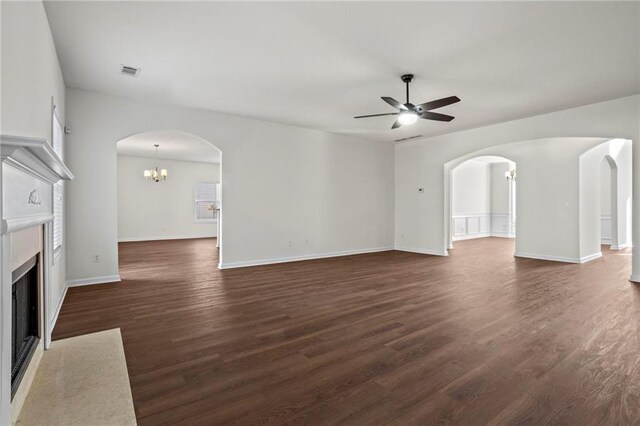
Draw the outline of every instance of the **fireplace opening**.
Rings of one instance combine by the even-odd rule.
[[[12,274],[12,344],[11,349],[12,353],[11,386],[11,397],[13,397],[25,372],[38,343],[39,337],[39,283],[38,256],[36,255],[17,269]]]

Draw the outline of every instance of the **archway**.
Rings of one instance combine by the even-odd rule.
[[[450,191],[451,209],[449,241],[449,249],[453,248],[453,241],[490,237],[496,237],[515,238],[516,210],[516,162],[502,156],[484,155],[467,159],[451,169],[451,182]]]
[[[194,134],[175,130],[163,130],[138,133],[117,141],[117,202],[118,224],[118,252],[122,248],[121,244],[133,242],[159,241],[189,239],[212,239],[211,255],[216,257],[219,265],[222,257],[222,250],[214,250],[222,246],[223,227],[222,218],[222,151],[210,142]]]
[[[621,250],[631,245],[632,163],[632,146],[631,141],[622,139],[612,139],[597,145],[581,153],[579,160],[580,176],[579,184],[580,192],[580,248],[582,257],[601,255],[601,245],[610,245],[612,250]]]
[[[600,242],[600,170],[602,160],[607,154],[615,159],[618,166],[618,188],[624,187],[624,197],[618,191],[618,247],[622,248],[630,244],[631,192],[631,141],[618,139],[577,137],[573,138],[550,138],[522,141],[499,145],[468,153],[444,163],[444,215],[443,254],[447,254],[451,244],[451,229],[452,201],[451,196],[452,172],[459,164],[478,156],[501,156],[512,160],[518,164],[518,186],[517,209],[518,234],[516,240],[515,256],[572,263],[583,263],[601,257]]]

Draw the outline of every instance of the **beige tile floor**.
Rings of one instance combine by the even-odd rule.
[[[135,425],[136,421],[120,329],[113,329],[52,342],[51,349],[45,352],[16,424],[21,426],[36,425]]]

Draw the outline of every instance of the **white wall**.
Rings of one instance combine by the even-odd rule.
[[[602,202],[601,198],[602,190],[602,160],[608,155],[615,163],[615,176],[610,176],[615,183],[616,193],[613,198],[618,200],[610,212],[612,218],[611,225],[611,243],[614,250],[630,245],[631,223],[630,225],[631,178],[632,156],[631,141],[613,140],[597,146],[583,153],[579,158],[580,176],[580,248],[582,257],[591,256],[600,253],[602,220],[601,216]]]
[[[490,163],[491,201],[491,210],[492,214],[509,214],[510,210],[509,182],[505,177],[505,173],[515,166],[513,163],[505,162]]]
[[[462,163],[453,169],[451,174],[452,196],[452,240],[458,240],[487,237],[491,236],[513,238],[515,234],[515,223],[511,214],[510,203],[511,198],[509,181],[505,180],[505,173],[516,165],[506,160],[491,162],[483,160],[472,159]]]
[[[611,167],[606,160],[602,160],[601,165],[601,215],[611,215]]]
[[[607,160],[603,160],[601,163],[601,187],[600,206],[601,204],[600,213],[601,213],[600,220],[600,238],[601,244],[611,245],[612,232],[611,201],[612,190],[611,185],[612,170]]]
[[[159,160],[159,167],[168,169],[169,176],[166,181],[156,183],[145,179],[142,172],[154,166],[156,160],[135,157],[117,155],[117,175],[118,237],[119,241],[133,241],[186,238],[216,237],[217,226],[215,223],[196,222],[194,198],[195,186],[197,182],[220,182],[220,169],[218,164],[168,160]]]
[[[511,143],[500,145],[474,152],[473,156],[482,155],[496,155],[511,159],[517,164],[518,175],[516,205],[516,221],[518,229],[516,236],[516,256],[531,257],[572,262],[580,262],[579,211],[579,177],[578,158],[585,151],[605,141],[600,138],[549,138],[540,140]],[[466,158],[446,163],[446,169],[450,170]]]
[[[476,214],[480,213],[485,214],[491,211],[491,187],[489,163],[481,161],[470,160],[455,168],[452,174],[452,181],[454,186],[452,203],[453,211],[453,216],[463,216]]]
[[[222,207],[221,263],[223,267],[272,262],[282,260],[389,248],[393,246],[393,145],[206,111],[136,102],[122,98],[76,90],[67,89],[67,122],[74,129],[67,141],[68,163],[77,178],[68,185],[68,221],[74,225],[68,228],[68,273],[70,279],[86,280],[97,277],[111,277],[118,274],[117,237],[116,142],[127,136],[151,130],[177,130],[191,133],[215,144],[222,152]],[[92,254],[101,254],[102,263],[92,262]]]
[[[52,97],[64,122],[65,114],[65,85],[42,2],[1,2],[1,62],[1,134],[33,137],[45,139],[51,143],[52,137]],[[50,321],[54,320],[66,287],[65,251],[66,243],[56,260],[51,270],[51,290],[46,301]]]
[[[474,160],[470,160],[463,163],[454,169],[452,175],[453,194],[452,205],[453,240],[477,238],[490,236],[491,220],[490,208],[491,204],[490,164],[486,162]]]
[[[395,237],[397,248],[419,252],[445,255],[447,251],[447,240],[449,224],[449,174],[445,167],[446,163],[464,156],[473,157],[483,151],[485,155],[500,155],[487,148],[513,142],[551,138],[585,136],[604,139],[622,138],[632,140],[636,143],[640,137],[639,120],[639,95],[614,100],[542,115],[404,143],[395,145],[396,181]],[[640,173],[636,173],[634,179],[634,203],[633,218],[640,218]],[[520,173],[526,173],[518,159],[514,158],[518,166],[518,231],[521,231],[521,184],[525,179]],[[640,250],[633,255],[634,272],[640,280]],[[634,169],[640,169],[640,149],[635,149],[633,153]],[[634,229],[634,241],[639,241],[640,233],[637,225]],[[554,187],[558,181],[548,177],[545,183]],[[577,212],[572,221],[577,224]],[[425,190],[421,193],[416,190],[421,187]]]

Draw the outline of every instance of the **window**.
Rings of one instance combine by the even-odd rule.
[[[197,182],[195,192],[195,222],[214,222],[217,218],[215,208],[218,207],[216,193],[217,195],[217,184],[212,182]]]
[[[60,181],[53,185],[53,212],[54,216],[53,225],[53,246],[54,252],[58,251],[63,245],[63,225],[64,213],[63,209],[64,203],[64,190],[63,181]],[[64,132],[64,127],[58,112],[57,108],[54,107],[53,112],[53,120],[52,143],[54,151],[60,158],[63,158]]]

